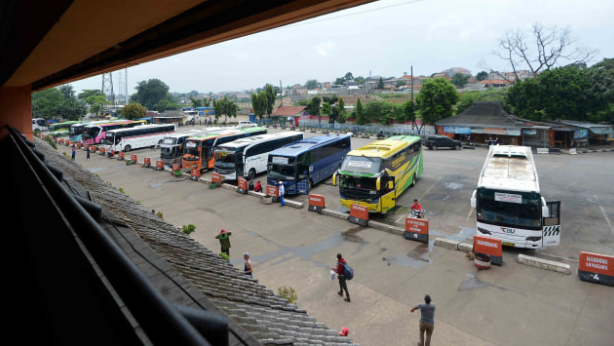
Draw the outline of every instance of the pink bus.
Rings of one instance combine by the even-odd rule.
[[[82,137],[84,144],[97,144],[101,143],[104,139],[107,131],[119,129],[124,129],[146,124],[146,120],[138,120],[134,121],[128,120],[122,120],[117,122],[102,124],[91,124],[85,127]]]

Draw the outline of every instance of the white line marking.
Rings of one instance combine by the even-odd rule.
[[[466,221],[469,221],[469,217],[470,218],[472,214],[474,209],[470,207],[470,210],[467,216]]]
[[[423,198],[425,197],[436,184],[441,178],[442,177],[438,177],[437,179],[429,188],[424,194],[422,197]]]
[[[614,236],[614,227],[611,222],[605,211],[605,210],[602,205],[598,203],[598,204],[605,219],[608,225],[609,226],[612,233]],[[595,194],[594,196],[597,201],[598,198]]]
[[[400,220],[407,217],[406,215],[401,215],[401,217],[400,217],[394,222],[399,223]]]

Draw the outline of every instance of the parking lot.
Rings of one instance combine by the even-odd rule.
[[[610,222],[614,217],[614,197],[610,173],[614,164],[612,152],[577,155],[536,155],[535,159],[545,199],[562,201],[562,246],[543,251],[507,249],[504,253],[504,266],[478,272],[465,258],[464,253],[433,247],[433,239],[439,236],[458,238],[470,235],[475,227],[475,215],[469,207],[469,199],[486,154],[484,147],[473,150],[451,151],[424,151],[424,173],[417,185],[403,193],[400,210],[378,218],[392,224],[405,216],[407,207],[416,196],[422,201],[431,225],[431,241],[429,245],[404,240],[398,236],[298,209],[262,205],[256,197],[246,196],[224,189],[209,189],[207,185],[148,169],[133,167],[95,155],[89,162],[78,152],[77,162],[115,186],[121,188],[147,208],[163,212],[165,220],[179,226],[192,223],[198,227],[192,238],[215,251],[220,246],[214,235],[222,228],[233,231],[231,263],[242,267],[241,252],[250,252],[258,281],[272,288],[287,286],[295,288],[299,297],[298,304],[321,322],[336,330],[347,325],[356,342],[366,345],[405,345],[417,341],[417,315],[408,312],[427,291],[438,305],[434,342],[439,345],[610,345],[613,335],[614,307],[609,303],[614,297],[613,288],[579,281],[576,272],[578,251],[593,251],[605,254],[614,254],[614,233]],[[341,252],[355,269],[356,277],[349,284],[353,302],[349,305],[338,298],[336,282],[328,282],[327,275],[337,252]],[[572,266],[572,275],[565,275],[516,264],[515,254],[524,252],[564,260]],[[339,205],[336,189],[328,181],[315,187],[314,192],[326,196],[328,208],[337,209]],[[135,150],[140,160],[145,156],[159,157],[159,151]],[[352,147],[366,144],[373,139],[354,138]],[[306,201],[306,196],[294,196],[293,200]]]

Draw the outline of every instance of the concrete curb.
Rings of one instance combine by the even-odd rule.
[[[405,231],[405,230],[395,226],[390,225],[375,221],[368,221],[368,227],[369,227],[382,231],[396,235],[404,236],[403,235]]]
[[[517,262],[523,264],[541,269],[549,270],[552,271],[567,275],[571,275],[571,269],[569,265],[564,263],[557,262],[540,258],[528,256],[522,254],[518,254]]]
[[[452,250],[457,250],[460,242],[444,238],[437,238],[434,243],[435,246],[437,246]]]
[[[473,244],[461,242],[458,245],[457,250],[465,253],[473,251]]]
[[[322,215],[324,215],[332,217],[339,219],[346,220],[346,222],[349,218],[349,214],[339,212],[332,210],[326,209],[326,208],[322,210]]]

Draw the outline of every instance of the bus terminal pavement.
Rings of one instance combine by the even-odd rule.
[[[164,213],[165,220],[177,226],[193,224],[197,227],[191,237],[215,252],[220,246],[215,236],[221,228],[232,232],[230,255],[232,265],[243,267],[242,253],[249,252],[254,268],[254,278],[275,291],[282,286],[295,288],[298,298],[298,306],[332,329],[348,328],[350,337],[362,345],[415,345],[419,339],[418,330],[419,311],[410,314],[411,308],[422,301],[425,294],[430,294],[437,307],[432,345],[611,345],[614,338],[614,288],[580,281],[577,275],[577,263],[571,262],[571,276],[517,264],[512,256],[504,256],[503,266],[480,271],[460,252],[432,246],[436,236],[431,235],[429,244],[413,242],[396,235],[310,212],[305,208],[299,209],[261,204],[259,199],[222,188],[210,189],[208,185],[190,180],[187,176],[176,178],[167,171],[159,172],[92,154],[88,162],[84,154],[78,153],[77,162],[149,209]],[[345,302],[337,294],[339,283],[329,280],[330,268],[336,265],[336,253],[342,253],[356,274],[348,284],[352,303]]]

